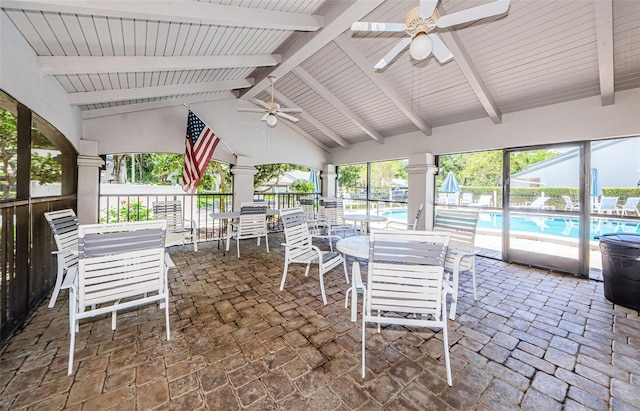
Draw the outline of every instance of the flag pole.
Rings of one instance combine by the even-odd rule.
[[[231,153],[233,155],[237,157],[237,155],[224,141],[220,136],[217,136],[218,138],[225,146]],[[198,115],[195,112],[188,104],[184,103],[183,104],[183,105],[195,114]],[[198,117],[200,117],[199,115]]]

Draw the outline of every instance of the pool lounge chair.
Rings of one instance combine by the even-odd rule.
[[[539,196],[534,201],[529,203],[525,203],[524,207],[528,208],[543,209],[550,209],[551,207],[545,204],[549,199],[549,197],[545,197]]]
[[[478,206],[487,207],[491,207],[493,202],[492,199],[492,195],[481,195],[475,204]]]
[[[464,206],[468,206],[472,204],[473,202],[473,194],[471,193],[463,193],[462,196],[460,203],[460,204]]]
[[[565,202],[565,206],[564,210],[567,211],[576,211],[580,209],[579,204],[574,204],[571,199],[570,196],[562,196],[562,198]]]
[[[604,214],[621,214],[621,209],[617,205],[618,197],[606,197],[602,196],[597,212]]]
[[[621,208],[622,215],[628,215],[628,213],[635,213],[636,216],[640,216],[640,212],[638,208],[638,206],[640,202],[640,197],[630,197],[628,198],[627,198],[624,204]]]

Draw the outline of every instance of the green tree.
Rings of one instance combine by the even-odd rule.
[[[147,182],[156,182],[162,185],[165,185],[169,183],[169,178],[173,176],[174,178],[181,176],[184,162],[184,156],[179,154],[151,153],[149,154],[145,154],[142,161],[145,174],[141,180]]]
[[[61,181],[62,173],[62,167],[57,161],[52,158],[51,154],[47,154],[47,156],[42,156],[36,153],[32,153],[31,158],[31,179],[38,182],[42,185]]]
[[[313,183],[311,181],[307,180],[298,179],[293,182],[290,187],[290,191],[301,193],[309,193],[313,192],[315,188]]]
[[[16,172],[17,140],[17,118],[10,112],[4,109],[0,108],[0,166],[4,180],[2,197],[7,200],[11,195],[11,190],[15,183]]]
[[[338,182],[340,187],[346,189],[354,189],[359,186],[366,186],[366,164],[356,164],[354,165],[350,165],[340,166],[338,169]]]
[[[462,169],[458,172],[454,172],[459,180],[460,184],[464,186],[500,186],[502,179],[502,151],[487,151],[483,152],[472,153],[465,156]]]

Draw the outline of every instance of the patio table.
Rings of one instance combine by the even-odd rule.
[[[354,214],[347,214],[342,218],[349,221],[360,222],[360,230],[362,234],[366,235],[369,231],[369,226],[370,222],[383,222],[387,220],[387,218],[383,216],[374,215]]]
[[[210,213],[210,217],[214,220],[214,228],[215,226],[215,219],[222,220],[226,220],[225,229],[229,221],[240,217],[240,211],[232,211],[230,212],[226,212]],[[275,209],[267,209],[266,211],[267,217],[270,217],[279,215],[279,210]],[[218,241],[218,248],[220,248],[220,241],[226,238],[226,236],[222,236],[222,229],[219,234],[221,235],[217,238],[212,239]],[[223,248],[223,255],[226,255],[226,248]]]

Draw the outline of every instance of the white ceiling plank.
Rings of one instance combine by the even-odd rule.
[[[594,2],[595,7],[596,25],[597,44],[599,68],[601,102],[603,106],[614,104],[614,95],[615,91],[614,86],[614,70],[613,47],[613,7],[612,0],[600,0]]]
[[[348,36],[343,34],[335,38],[334,41],[344,52],[362,71],[393,103],[415,126],[427,136],[432,136],[432,129],[418,114],[413,111],[402,96],[385,80],[384,75],[375,72],[371,63],[357,48]]]
[[[351,144],[314,117],[304,110],[302,110],[301,114],[307,122],[316,128],[328,137],[346,149],[351,149]],[[280,92],[274,89],[274,93],[276,100],[282,103],[288,107],[296,107],[296,104],[285,96]]]
[[[5,10],[6,13],[17,28],[19,28],[25,38],[30,40],[29,41],[37,55],[50,55],[51,51],[47,47],[44,41],[40,36],[37,29],[33,25],[28,17],[26,13],[9,10]]]
[[[127,113],[154,109],[181,105],[186,104],[193,104],[235,98],[233,94],[229,92],[213,95],[192,97],[181,99],[172,99],[164,100],[133,104],[127,104],[111,107],[82,111],[82,115],[83,119],[87,119]]]
[[[72,93],[69,94],[69,104],[76,105],[93,104],[138,99],[161,97],[165,96],[228,90],[239,88],[250,87],[253,83],[253,79],[242,79],[240,80],[187,84],[152,87],[141,87],[125,89]]]
[[[328,147],[320,141],[302,129],[296,124],[286,120],[279,120],[278,122],[285,125],[301,135],[305,138],[325,151],[325,152],[329,153],[329,147]]]
[[[36,1],[11,0],[2,0],[2,8],[8,8],[47,12],[78,14],[85,15],[89,14],[107,17],[160,21],[167,21],[177,23],[215,25],[302,31],[316,31],[323,27],[323,16],[315,15],[273,11],[243,7],[231,6],[188,0],[178,0],[158,2],[154,2],[152,8],[147,1],[99,0],[92,1],[68,0]]]
[[[370,0],[344,1],[332,2],[332,7],[325,13],[325,28],[315,33],[302,33],[288,49],[283,56],[281,64],[268,74],[281,78],[310,57],[331,41],[350,27],[353,22],[361,19],[381,4],[385,0]],[[256,85],[241,95],[241,99],[248,100],[255,97],[270,84],[266,74],[260,79]]]
[[[473,90],[490,118],[494,124],[500,124],[502,121],[502,114],[493,99],[486,86],[482,80],[473,63],[458,34],[453,31],[443,31],[439,33],[450,50],[453,53],[455,62],[462,72],[470,86]]]
[[[363,120],[341,101],[337,98],[325,87],[300,66],[295,68],[292,72],[312,89],[326,100],[339,111],[353,122],[365,133],[378,142],[382,144],[384,143],[384,137],[376,131],[369,127]]]
[[[96,27],[93,20],[91,16],[77,16],[79,24],[81,29],[89,51],[89,55],[102,55],[99,38],[96,31]]]
[[[48,75],[98,73],[142,72],[157,71],[210,69],[244,67],[254,67],[275,66],[281,61],[280,55],[260,55],[256,56],[104,56],[80,56],[60,57],[44,56],[38,58],[38,63],[41,74]]]

